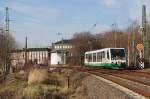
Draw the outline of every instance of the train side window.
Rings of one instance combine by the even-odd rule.
[[[100,60],[102,63],[102,52],[100,52]]]
[[[105,58],[105,52],[103,50],[102,54],[102,58]]]
[[[107,51],[107,59],[109,60],[110,59],[109,55],[109,51]]]
[[[97,62],[101,62],[102,58],[101,57],[101,52],[98,52],[97,55]]]
[[[90,55],[86,54],[85,58],[88,62],[89,60],[89,56]]]
[[[89,62],[92,62],[92,54],[89,54]]]
[[[93,62],[96,62],[96,53],[93,53]]]

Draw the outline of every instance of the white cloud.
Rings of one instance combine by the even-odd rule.
[[[103,0],[104,4],[107,6],[111,6],[115,4],[115,0]]]

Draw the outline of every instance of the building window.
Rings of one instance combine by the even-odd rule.
[[[66,44],[65,48],[67,49],[68,46]]]
[[[59,46],[55,46],[55,49],[59,48],[57,47]]]
[[[60,49],[63,47],[60,45],[59,48]]]

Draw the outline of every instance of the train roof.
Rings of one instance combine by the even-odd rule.
[[[85,52],[85,54],[88,53],[92,53],[96,52],[101,51],[112,49],[126,49],[124,48],[104,48],[102,49],[90,51]]]

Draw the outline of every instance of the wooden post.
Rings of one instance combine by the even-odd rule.
[[[68,86],[68,90],[70,87],[70,76],[68,72],[67,74],[67,78]]]

